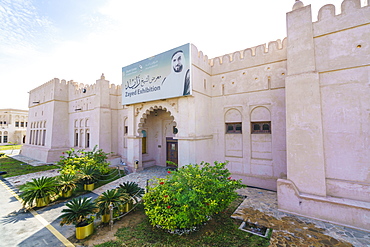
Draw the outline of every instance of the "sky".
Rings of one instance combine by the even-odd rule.
[[[70,80],[85,84],[94,84],[103,72],[110,83],[118,85],[122,83],[122,68],[136,62],[188,43],[192,43],[209,58],[217,57],[286,37],[286,13],[292,10],[295,0],[231,0],[227,1],[199,0],[176,1],[172,0],[60,0],[0,0],[0,108],[28,109],[28,92],[54,78]],[[312,4],[313,21],[317,21],[317,11],[326,4],[335,4],[336,14],[340,13],[341,0],[301,0],[305,5]],[[362,5],[368,0],[361,0]]]

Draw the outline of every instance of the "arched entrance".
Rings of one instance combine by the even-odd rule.
[[[156,165],[159,166],[167,166],[166,161],[168,160],[178,164],[178,150],[177,139],[174,138],[177,133],[176,123],[171,113],[164,108],[160,107],[152,107],[143,114],[139,125],[138,132],[141,138],[142,162],[142,167],[145,168]]]

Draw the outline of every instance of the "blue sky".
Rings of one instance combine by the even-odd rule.
[[[121,68],[128,65],[187,43],[192,43],[210,58],[220,56],[279,39],[283,39],[286,35],[285,24],[286,12],[290,12],[295,0],[231,0],[227,1],[195,0],[180,1],[168,0],[143,0],[139,1],[117,0],[0,0],[0,81],[1,85],[0,108],[28,109],[28,92],[53,78],[72,80],[85,84],[93,84],[103,72],[108,80],[114,84],[121,84]],[[312,4],[314,20],[320,7],[328,3],[335,4],[339,13],[341,0],[302,0],[305,5]],[[362,5],[367,0],[361,0]]]

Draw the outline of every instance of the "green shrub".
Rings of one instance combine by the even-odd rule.
[[[73,174],[73,175],[77,174],[80,169],[84,168],[93,167],[98,170],[100,174],[105,174],[109,172],[109,163],[105,162],[102,163],[92,158],[86,157],[88,156],[84,156],[82,157],[71,157],[66,159],[62,159],[57,163],[61,168],[61,174]]]
[[[95,146],[92,151],[76,150],[72,148],[64,153],[63,152],[64,156],[60,156],[61,160],[56,163],[61,169],[61,174],[76,174],[82,168],[93,167],[97,169],[102,174],[107,174],[109,171],[109,163],[105,161],[110,153],[106,153],[101,149],[97,150],[97,146]]]
[[[174,231],[178,229],[191,229],[209,220],[213,215],[225,210],[228,206],[237,196],[236,189],[244,187],[239,180],[231,179],[230,173],[225,167],[227,163],[221,163],[215,162],[214,165],[202,162],[199,166],[198,164],[185,166],[175,171],[167,171],[173,175],[162,179],[157,179],[157,183],[149,192],[144,195],[144,200],[145,212],[148,217],[151,224],[167,230]]]

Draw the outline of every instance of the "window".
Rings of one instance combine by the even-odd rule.
[[[21,122],[20,125],[22,127],[24,127],[24,122]]]
[[[128,134],[128,126],[125,126],[124,129],[124,134]]]
[[[46,134],[46,130],[43,130],[42,139],[42,141],[41,145],[44,146],[45,146]]]
[[[86,136],[86,143],[85,141],[86,145],[86,148],[89,148],[90,146],[90,134],[88,130],[87,129]]]
[[[15,127],[19,127],[19,122],[17,120],[15,123]]]
[[[242,132],[242,123],[226,123],[226,134],[241,134]]]
[[[252,122],[251,125],[251,133],[254,134],[271,134],[271,123],[270,121],[268,122]]]
[[[3,136],[3,143],[7,143],[8,141],[8,136]]]
[[[73,145],[77,147],[78,145],[78,136],[79,138],[78,132],[79,131],[75,130],[75,137],[74,144],[76,145]]]

